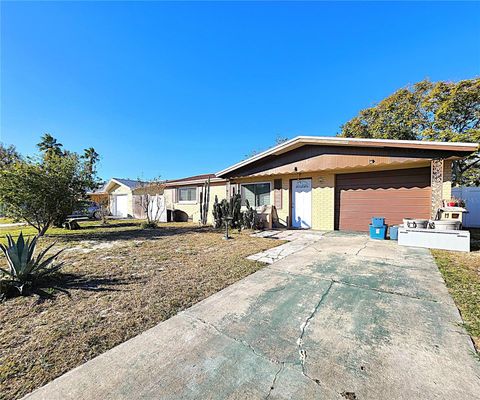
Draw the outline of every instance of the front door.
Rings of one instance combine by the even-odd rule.
[[[292,180],[292,227],[297,228],[302,228],[307,229],[311,228],[311,208],[312,210],[311,199],[312,183],[311,179],[301,179],[297,180]]]

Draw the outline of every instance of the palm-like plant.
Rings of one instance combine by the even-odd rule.
[[[0,248],[5,256],[8,264],[8,269],[0,268],[0,273],[4,275],[0,281],[4,287],[17,289],[21,295],[28,294],[35,286],[39,280],[49,274],[57,272],[63,265],[63,263],[54,264],[53,262],[56,258],[64,249],[44,259],[45,254],[55,245],[55,242],[42,251],[34,258],[34,254],[38,236],[35,236],[30,242],[30,239],[24,240],[23,233],[20,233],[16,243],[11,235],[7,234],[8,245],[6,246],[0,243]]]

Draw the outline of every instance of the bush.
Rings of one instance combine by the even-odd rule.
[[[141,223],[141,228],[144,229],[157,229],[159,226],[157,222],[155,221],[145,221]]]
[[[34,254],[38,236],[35,236],[31,242],[29,239],[25,242],[22,231],[15,243],[11,235],[7,235],[8,244],[6,246],[0,243],[0,247],[7,261],[8,269],[0,268],[0,296],[3,298],[18,295],[28,295],[32,293],[36,293],[41,295],[46,293],[40,290],[40,284],[44,278],[60,270],[64,263],[54,264],[54,260],[64,249],[61,250],[44,260],[43,259],[46,254],[55,244],[55,242],[45,249],[35,258]]]

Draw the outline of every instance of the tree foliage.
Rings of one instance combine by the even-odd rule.
[[[400,89],[373,107],[361,110],[359,114],[342,126],[340,135],[346,137],[409,140],[427,140],[457,142],[480,142],[480,78],[455,82],[432,82],[425,80],[408,87]],[[480,185],[480,157],[478,152],[465,159],[454,163],[454,180],[456,184],[469,185]]]
[[[18,220],[23,220],[38,230],[40,237],[54,223],[58,225],[64,222],[67,216],[72,213],[81,201],[85,199],[87,190],[93,188],[98,180],[88,162],[75,153],[63,150],[61,145],[51,136],[44,141],[49,144],[38,147],[42,149],[42,157],[24,158],[18,157],[0,169],[0,202],[3,206],[5,215]]]
[[[13,145],[7,146],[6,146],[2,143],[0,143],[0,169],[6,167],[7,167],[15,162],[20,160],[21,158],[20,154],[18,153],[16,149]]]

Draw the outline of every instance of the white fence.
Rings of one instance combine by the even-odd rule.
[[[469,212],[464,216],[463,226],[470,228],[480,228],[480,187],[456,187],[452,189],[452,195],[457,198],[463,199],[466,204],[466,208]]]

